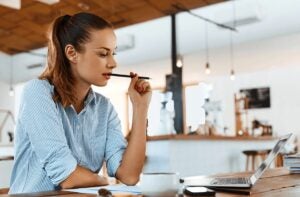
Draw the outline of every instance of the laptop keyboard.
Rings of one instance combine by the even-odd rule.
[[[216,178],[212,180],[211,183],[213,185],[221,185],[236,184],[249,184],[249,179],[247,178]]]

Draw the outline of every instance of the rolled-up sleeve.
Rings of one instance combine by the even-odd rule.
[[[108,124],[107,137],[105,152],[105,159],[107,163],[107,168],[109,177],[110,176],[115,176],[117,170],[121,163],[124,152],[127,146],[127,143],[121,131],[121,124],[117,114],[112,105],[110,103],[110,108],[108,120]]]
[[[19,116],[25,131],[29,138],[30,144],[34,153],[37,157],[42,167],[46,172],[51,181],[54,185],[58,185],[63,181],[75,170],[77,163],[68,146],[62,122],[55,103],[52,98],[51,87],[46,83],[42,83],[37,80],[34,80],[25,86],[23,93],[23,101]]]

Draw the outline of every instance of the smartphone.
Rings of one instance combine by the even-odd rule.
[[[205,187],[202,187],[199,186],[195,187],[188,187],[184,188],[184,189],[183,193],[190,196],[207,196],[207,197],[211,196],[215,196],[215,191],[212,190]]]

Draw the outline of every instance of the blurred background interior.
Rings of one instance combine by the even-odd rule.
[[[274,145],[278,137],[293,132],[294,138],[281,154],[289,154],[297,151],[299,134],[300,90],[300,55],[300,22],[300,0],[234,0],[229,1],[219,0],[166,0],[162,1],[150,0],[107,0],[15,0],[8,1],[0,0],[0,178],[0,187],[8,187],[13,158],[14,125],[17,119],[22,90],[27,81],[37,77],[45,68],[47,51],[45,35],[49,24],[56,16],[63,14],[72,14],[82,11],[93,12],[112,22],[115,27],[118,41],[117,61],[118,65],[116,72],[127,74],[132,71],[144,76],[152,77],[151,84],[154,89],[148,119],[148,127],[147,158],[144,171],[177,171],[182,176],[197,174],[207,174],[253,170],[264,156],[260,151],[268,152]],[[99,92],[110,98],[118,113],[122,123],[124,136],[129,136],[131,108],[127,94],[129,79],[113,78],[105,88],[93,87],[95,91]],[[283,162],[279,157],[272,167],[281,166]],[[256,158],[255,162],[248,161],[251,157]]]

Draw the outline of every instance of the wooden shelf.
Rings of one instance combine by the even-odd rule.
[[[151,141],[168,140],[227,140],[236,141],[251,140],[255,141],[259,140],[273,140],[277,139],[276,137],[268,136],[252,137],[254,136],[215,136],[197,135],[186,135],[182,134],[184,135],[165,135],[153,136],[149,136],[147,137],[147,141]]]

